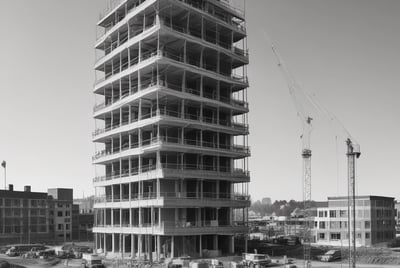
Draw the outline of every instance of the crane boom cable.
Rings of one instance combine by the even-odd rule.
[[[349,131],[345,128],[343,124],[336,116],[323,106],[316,96],[316,93],[312,94],[302,88],[295,79],[294,77],[278,52],[274,44],[270,41],[272,50],[275,55],[278,62],[278,66],[282,73],[288,85],[289,91],[292,97],[296,107],[298,113],[303,120],[306,120],[308,116],[313,117],[306,114],[306,110],[299,101],[299,97],[295,95],[297,91],[299,95],[303,95],[306,101],[315,109],[315,113],[313,119],[318,115],[322,115],[322,117],[326,117],[328,122],[333,126],[333,130],[337,131],[337,135],[342,137],[345,142],[349,138],[355,146],[359,146],[357,142],[351,135]],[[324,119],[319,121],[325,121]]]

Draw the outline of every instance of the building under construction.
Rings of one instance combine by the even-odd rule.
[[[155,259],[185,255],[206,257],[234,252],[234,235],[247,233],[247,209],[250,204],[247,185],[249,181],[248,160],[249,155],[247,115],[248,111],[246,66],[248,61],[244,12],[234,7],[228,1],[210,0],[121,0],[112,2],[98,22],[98,28],[102,31],[95,44],[97,59],[95,64],[96,80],[93,91],[97,98],[94,113],[96,129],[92,136],[98,151],[93,158],[96,170],[94,185],[96,190],[94,235],[96,251],[111,256]]]

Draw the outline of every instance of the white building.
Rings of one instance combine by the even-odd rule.
[[[395,221],[394,198],[377,196],[356,196],[356,246],[371,246],[378,243],[389,242],[395,238]],[[317,244],[337,246],[348,245],[349,241],[348,228],[348,216],[347,197],[328,197],[328,207],[323,207],[317,208],[317,217],[315,217],[314,236],[314,240]]]

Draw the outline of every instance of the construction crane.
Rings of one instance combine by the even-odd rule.
[[[326,109],[321,106],[315,97],[304,91],[294,78],[279,54],[273,43],[271,43],[272,50],[277,60],[278,66],[286,80],[290,95],[295,106],[303,128],[301,137],[302,141],[302,148],[303,172],[302,176],[303,184],[303,191],[304,213],[305,222],[303,232],[303,248],[304,250],[303,267],[307,268],[311,268],[311,230],[312,226],[310,210],[311,208],[311,195],[312,191],[311,172],[311,133],[313,129],[312,122],[317,119],[323,121],[328,121],[332,126],[338,136],[342,136],[345,140],[347,145],[348,173],[348,219],[349,249],[349,267],[356,268],[356,249],[355,198],[355,180],[356,160],[360,155],[360,146],[351,136],[338,119]]]

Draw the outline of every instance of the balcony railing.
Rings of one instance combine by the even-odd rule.
[[[138,91],[142,91],[154,86],[160,86],[174,90],[182,91],[182,85],[175,84],[170,82],[166,82],[156,77],[141,81],[140,84],[132,86],[130,92],[127,92],[121,95],[108,100],[101,103],[97,104],[93,107],[93,111],[96,112],[112,105],[127,97],[131,96],[138,93]],[[213,94],[203,93],[203,97],[214,100],[220,101],[231,105],[240,108],[248,108],[248,102],[226,96],[217,96],[217,94]],[[184,92],[200,97],[201,91],[197,89],[188,88],[184,88]],[[139,90],[138,85],[141,85]]]
[[[97,57],[95,64],[96,65],[104,58],[110,54],[113,51],[125,43],[129,40],[147,31],[149,31],[157,26],[156,22],[152,23],[154,24],[149,25],[144,28],[137,30],[132,30],[124,37],[123,38],[112,41],[109,46],[104,49],[104,55]]]
[[[224,192],[220,193],[214,192],[202,192],[204,193],[198,192],[161,192],[158,196],[157,192],[133,193],[130,195],[122,195],[118,194],[119,196],[112,199],[112,195],[102,195],[95,198],[95,203],[113,202],[128,201],[149,200],[154,199],[161,198],[165,200],[198,200],[221,201],[249,201],[251,196],[235,193],[228,193]]]
[[[110,73],[106,73],[104,77],[97,79],[95,83],[95,86],[117,74],[118,74],[125,70],[129,67],[135,66],[141,62],[150,58],[154,58],[161,55],[161,53],[156,50],[152,50],[141,54],[140,59],[139,61],[139,56],[129,60],[130,61],[126,62],[119,66],[114,67],[113,71]]]
[[[142,148],[153,146],[162,145],[181,145],[186,146],[195,147],[199,149],[217,149],[221,151],[232,152],[230,153],[250,154],[250,150],[248,146],[240,145],[233,145],[219,144],[212,142],[203,141],[190,139],[183,139],[178,137],[166,136],[159,136],[151,139],[143,140],[141,144]],[[140,144],[136,144],[130,146],[128,145],[120,147],[115,147],[111,149],[107,149],[99,151],[92,157],[93,161],[101,158],[107,156],[120,153],[130,149],[138,148]]]
[[[151,78],[143,81],[141,81],[141,83],[131,87],[129,92],[127,92],[121,95],[108,100],[101,103],[97,104],[93,107],[93,111],[96,112],[100,110],[110,106],[126,98],[135,94],[139,91],[145,90],[158,84],[158,85],[162,85],[165,83],[161,80],[156,78]]]
[[[92,134],[93,138],[99,135],[110,131],[129,124],[137,122],[140,120],[155,118],[159,116],[189,120],[192,120],[213,125],[227,127],[231,127],[236,130],[243,131],[248,131],[248,126],[247,124],[232,122],[227,120],[219,119],[219,120],[215,117],[210,117],[202,116],[195,114],[187,113],[183,113],[176,111],[163,109],[159,109],[150,113],[143,114],[140,118],[131,118],[131,120],[125,120],[112,125],[113,126],[109,126],[102,128],[97,128]]]
[[[190,57],[186,57],[186,61],[184,55],[177,54],[170,50],[166,49],[162,50],[155,50],[144,52],[146,53],[141,54],[140,61],[138,57],[132,60],[114,68],[112,72],[107,74],[103,77],[98,79],[93,86],[96,86],[104,81],[128,68],[136,65],[145,60],[153,58],[161,57],[165,57],[175,61],[185,63],[202,69],[206,71],[216,72],[215,65],[208,65],[204,62]],[[244,76],[236,74],[216,73],[228,79],[236,81],[243,83],[248,83],[247,76]]]
[[[104,12],[101,12],[99,16],[99,20],[101,20],[107,15],[115,8],[123,2],[125,0],[113,0],[109,1],[109,4],[107,8],[102,11]]]
[[[177,0],[198,9],[203,10],[201,11],[211,14],[212,16],[216,16],[211,11],[204,6],[193,1],[189,0]],[[217,18],[227,23],[232,26],[236,27],[240,31],[244,32],[246,31],[245,27],[241,24],[237,23],[229,18],[230,17],[224,17],[218,16]],[[218,2],[227,7],[241,16],[244,16],[244,11],[238,8],[233,7],[233,6],[228,3],[223,3],[222,1],[218,1]]]
[[[241,222],[233,222],[217,220],[202,220],[200,221],[161,221],[161,225],[157,223],[150,224],[152,223],[146,222],[141,224],[137,223],[131,224],[127,221],[125,222],[119,223],[110,224],[112,223],[105,224],[99,223],[95,223],[94,227],[101,228],[109,227],[119,228],[123,227],[128,228],[152,228],[156,230],[159,229],[164,230],[164,231],[169,229],[196,228],[241,228],[245,227],[245,223]]]
[[[137,4],[127,11],[127,13],[122,15],[118,17],[116,21],[111,22],[103,27],[105,28],[103,35],[102,33],[97,39],[97,41],[104,37],[108,32],[112,30],[115,26],[127,16],[138,8],[142,4]],[[238,23],[227,16],[215,16],[219,19],[243,32],[246,32],[244,25]],[[113,0],[108,8],[101,13],[98,20],[101,20],[107,15],[115,8],[125,0]],[[204,6],[199,5],[195,2],[188,0],[178,0],[197,9],[199,9],[214,16],[216,15],[212,13]],[[221,1],[217,2],[227,7],[241,16],[245,13],[240,9],[234,7],[228,3]]]
[[[164,171],[189,172],[193,172],[197,173],[215,175],[222,175],[234,177],[249,177],[250,175],[249,171],[246,171],[240,168],[231,168],[226,166],[214,167],[216,166],[202,165],[179,164],[171,163],[161,163],[161,167]],[[99,182],[108,180],[117,179],[129,176],[133,176],[137,175],[141,173],[149,172],[153,171],[157,169],[157,165],[153,164],[151,165],[142,165],[142,168],[137,167],[133,167],[129,170],[130,169],[123,169],[120,171],[115,171],[103,176],[96,176],[93,180],[93,182]]]
[[[125,13],[117,17],[117,20],[111,22],[103,26],[104,28],[104,33],[100,35],[97,39],[97,41],[104,37],[111,30],[128,15],[134,11],[143,4],[144,0],[142,3],[136,3]],[[115,8],[119,5],[126,0],[112,0],[113,4],[112,2],[109,7],[102,12],[99,17],[99,20],[101,20]]]
[[[185,27],[175,24],[171,24],[170,21],[164,18],[161,18],[160,23],[161,21],[161,25],[171,29],[174,31],[190,35],[190,36],[200,40],[202,40],[215,45],[218,45],[226,49],[230,50],[235,54],[239,56],[248,57],[248,50],[241,49],[232,45],[232,43],[225,42],[220,40],[212,39],[208,38],[208,35],[201,39],[201,32],[196,29],[189,29],[189,30]]]

